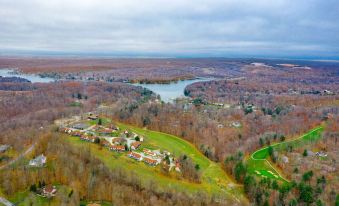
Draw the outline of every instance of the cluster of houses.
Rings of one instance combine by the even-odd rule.
[[[323,151],[319,151],[315,153],[310,150],[307,150],[307,155],[310,156],[325,157],[329,156],[328,155],[328,154]]]
[[[159,151],[161,150],[152,150],[144,148],[142,151],[143,152],[138,152],[132,151],[128,152],[128,157],[129,157],[138,161],[142,161],[147,164],[153,166],[155,166],[161,163],[162,163],[167,166],[169,171],[171,171],[173,167],[176,170],[174,171],[180,172],[180,166],[179,161],[172,157],[171,156],[170,152],[165,151],[161,152]]]
[[[144,148],[142,152],[138,153],[139,152],[129,152],[128,155],[129,157],[138,161],[142,161],[149,165],[154,166],[158,165],[163,160],[165,156],[164,153],[160,153],[160,150],[154,151]]]
[[[138,161],[142,161],[147,164],[151,166],[155,166],[161,163],[163,159],[171,154],[165,151],[160,153],[160,150],[152,150],[144,148],[142,151],[139,149],[142,144],[145,138],[133,132],[127,130],[121,131],[119,128],[112,124],[107,126],[98,125],[94,125],[90,126],[85,123],[78,123],[68,127],[60,128],[60,131],[70,135],[78,137],[82,140],[94,143],[98,143],[112,151],[119,152],[127,152],[127,156]],[[175,167],[176,171],[180,171],[178,163],[174,163],[174,158],[168,158],[172,167],[169,168]],[[88,117],[88,119],[95,119],[98,117],[91,115],[91,118]]]

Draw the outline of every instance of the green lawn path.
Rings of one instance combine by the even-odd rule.
[[[254,174],[258,176],[274,179],[285,182],[289,182],[289,180],[285,179],[273,166],[268,159],[269,155],[268,150],[269,146],[268,146],[254,152],[250,157],[247,162],[248,171],[250,174]],[[276,151],[287,149],[288,146],[293,146],[294,148],[306,143],[315,141],[319,139],[323,130],[323,125],[315,128],[303,135],[295,139],[283,142],[272,144],[271,147]]]

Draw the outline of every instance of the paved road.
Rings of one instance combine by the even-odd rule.
[[[14,204],[10,202],[6,199],[2,197],[0,197],[0,202],[2,205],[9,206],[14,206]]]
[[[6,164],[0,167],[0,170],[4,169],[9,166],[16,162],[24,156],[25,156],[31,152],[35,147],[36,145],[36,143],[35,143],[31,145],[26,151],[21,154],[16,158],[10,161]]]

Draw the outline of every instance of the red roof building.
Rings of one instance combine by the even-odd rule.
[[[142,156],[140,154],[133,152],[129,152],[128,155],[129,157],[137,160],[140,161],[142,160]]]
[[[118,151],[122,151],[120,152],[125,151],[125,146],[121,145],[112,145],[111,147],[110,145],[110,150]]]
[[[157,165],[158,163],[158,161],[147,157],[146,156],[143,160],[144,162],[150,165]]]
[[[151,150],[147,149],[144,148],[143,151],[144,153],[150,156],[154,156],[152,157],[156,156],[156,153],[152,152]]]
[[[141,143],[137,141],[132,143],[131,144],[131,148],[132,150],[136,150],[141,144]]]

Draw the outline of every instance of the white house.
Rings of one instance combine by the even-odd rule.
[[[29,161],[29,165],[35,167],[41,167],[45,165],[47,160],[47,158],[42,154],[36,157],[36,158]]]

